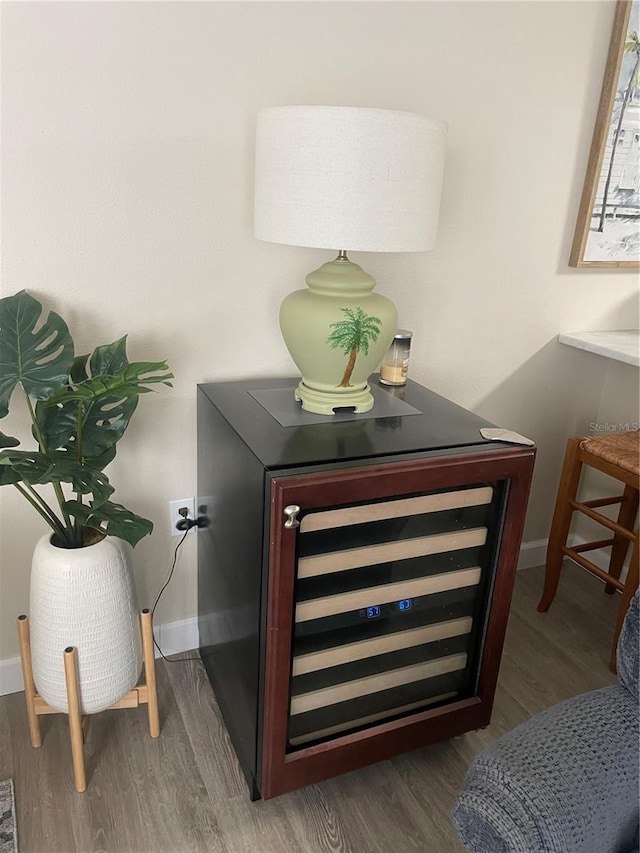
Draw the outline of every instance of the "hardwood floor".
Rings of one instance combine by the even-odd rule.
[[[571,564],[565,568],[558,595],[548,614],[538,614],[535,609],[542,586],[542,568],[518,572],[491,727],[265,802],[251,803],[203,667],[197,662],[157,663],[162,730],[159,740],[149,739],[144,708],[108,712],[92,717],[86,750],[89,787],[82,795],[74,790],[66,716],[41,717],[44,741],[40,749],[31,748],[22,692],[0,698],[0,778],[15,779],[19,853],[219,853],[318,853],[331,850],[342,853],[403,853],[410,851],[449,853],[464,850],[448,818],[451,806],[473,756],[492,741],[533,714],[565,698],[616,681],[607,666],[618,601],[616,596],[604,596],[600,582]]]

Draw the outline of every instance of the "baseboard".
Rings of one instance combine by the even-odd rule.
[[[0,660],[0,695],[5,695],[21,691],[23,690],[23,682],[20,656]]]
[[[157,625],[154,629],[155,639],[165,656],[174,655],[186,651],[198,648],[199,643],[198,634],[198,621],[196,616],[190,618],[173,622]],[[16,657],[0,660],[0,695],[5,695],[23,690],[23,683],[20,658]],[[521,546],[518,564],[518,569],[530,568],[544,564],[547,544],[547,540],[539,540],[525,543]],[[156,658],[161,656],[156,648]]]
[[[518,569],[530,568],[537,566],[545,565],[548,539],[544,539],[525,543],[521,546],[518,564]],[[610,551],[607,547],[589,552],[588,557],[593,563],[604,570],[608,570],[610,555]],[[568,541],[569,546],[574,547],[578,545],[585,544],[587,540],[582,536],[571,534]],[[629,554],[626,560],[628,564]],[[623,577],[626,575],[623,569]]]
[[[174,654],[198,648],[199,643],[198,634],[198,620],[196,616],[191,618],[174,622],[162,624],[154,627],[154,633],[156,641],[165,656]],[[22,691],[24,689],[20,656],[0,660],[0,696]],[[157,647],[155,653],[156,658],[161,657]]]
[[[188,619],[158,625],[154,632],[157,643],[165,656],[177,654],[181,652],[197,649],[199,645],[198,628],[198,618],[194,616]],[[156,658],[161,657],[156,647],[155,654]]]
[[[548,539],[542,539],[523,543],[521,547],[518,561],[517,570],[524,569],[542,565],[545,563]]]

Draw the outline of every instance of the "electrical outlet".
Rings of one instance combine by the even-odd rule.
[[[171,536],[183,536],[185,531],[178,529],[177,525],[179,521],[183,520],[183,516],[179,514],[179,509],[187,507],[188,513],[187,518],[194,519],[195,501],[193,497],[179,500],[174,500],[169,502],[169,509],[171,532]]]

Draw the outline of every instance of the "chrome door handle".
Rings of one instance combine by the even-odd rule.
[[[300,526],[300,523],[297,518],[297,515],[300,511],[300,506],[296,505],[290,505],[284,508],[284,513],[287,518],[284,524],[285,528],[296,528]]]

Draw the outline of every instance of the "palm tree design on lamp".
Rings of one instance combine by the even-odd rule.
[[[350,381],[356,362],[357,355],[360,351],[366,356],[369,350],[369,343],[377,341],[383,322],[377,317],[368,315],[360,306],[353,308],[342,308],[341,311],[346,315],[346,319],[330,324],[332,331],[326,341],[332,349],[340,349],[349,356],[347,364],[342,379],[337,387],[352,387]]]

